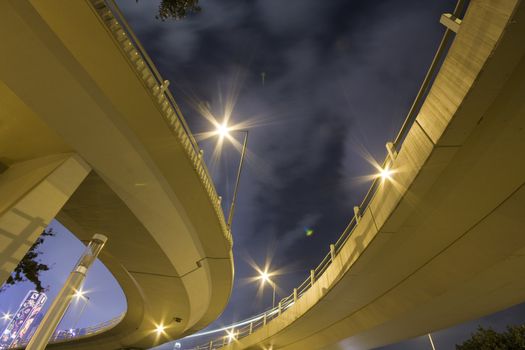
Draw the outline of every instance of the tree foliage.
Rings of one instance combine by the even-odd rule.
[[[179,20],[193,13],[197,13],[201,11],[201,8],[198,4],[199,0],[161,0],[158,10],[158,14],[156,18],[164,21],[167,19],[171,18]]]
[[[39,293],[46,290],[42,285],[40,278],[40,273],[43,271],[49,271],[49,266],[40,262],[38,258],[41,253],[39,249],[40,246],[48,236],[54,236],[53,229],[44,230],[31,247],[2,287],[2,290],[11,285],[24,281],[28,281],[34,284],[35,288]]]
[[[480,326],[475,333],[472,334],[472,337],[460,345],[456,345],[456,350],[504,350],[525,349],[525,325],[519,326],[509,326],[505,332],[499,333],[489,328],[487,329]]]

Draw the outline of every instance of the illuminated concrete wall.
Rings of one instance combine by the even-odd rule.
[[[76,155],[54,155],[26,161],[14,164],[0,175],[0,284],[5,281],[34,242],[48,224],[56,215],[90,171],[90,167]]]

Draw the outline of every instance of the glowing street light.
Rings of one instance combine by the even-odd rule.
[[[85,292],[81,289],[77,289],[79,290],[76,290],[73,296],[73,297],[77,299],[77,300],[82,299],[84,298]]]
[[[11,315],[8,311],[7,313],[3,313],[2,319],[4,322],[7,321],[11,320],[12,314]]]
[[[262,271],[260,275],[260,279],[264,282],[271,282],[269,277],[270,277],[268,273],[266,271]]]
[[[258,278],[261,280],[263,285],[266,283],[270,284],[272,286],[273,290],[272,304],[272,308],[276,307],[275,306],[276,286],[276,285],[270,278],[271,275],[273,275],[266,270],[263,271],[260,271],[260,274]]]
[[[159,336],[164,333],[164,332],[166,328],[163,324],[160,324],[156,326],[156,330],[155,330],[158,336]]]
[[[76,326],[80,320],[86,308],[89,301],[90,301],[90,297],[86,295],[86,292],[81,289],[79,289],[74,293],[73,297],[75,297],[78,303],[81,300],[85,301],[84,302],[76,319],[74,323],[73,324],[73,328],[76,328]]]
[[[227,330],[227,335],[228,343],[232,343],[231,342],[236,340],[236,335],[233,329],[231,330]]]
[[[225,122],[222,124],[218,124],[217,126],[217,130],[216,130],[219,136],[223,138],[229,135],[229,129]]]
[[[389,167],[384,167],[386,168],[381,169],[378,175],[384,181],[388,179],[391,179],[392,171]]]

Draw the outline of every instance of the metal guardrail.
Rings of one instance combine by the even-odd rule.
[[[93,326],[82,328],[77,328],[65,330],[56,330],[53,334],[50,340],[50,343],[56,343],[67,342],[72,340],[76,340],[92,336],[106,331],[116,326],[125,316],[125,312],[120,315],[108,320]],[[28,342],[22,342],[17,344],[12,348],[18,348],[25,347]]]
[[[239,339],[252,334],[255,330],[264,326],[270,321],[283,313],[296,302],[301,296],[305,294],[328,268],[332,263],[334,259],[342,249],[357,226],[360,218],[360,214],[366,210],[371,200],[374,196],[379,186],[379,178],[375,178],[368,191],[356,211],[354,216],[335,244],[330,245],[330,251],[316,268],[310,271],[310,276],[305,280],[289,295],[281,300],[278,304],[278,306],[268,310],[261,314],[251,318],[252,321],[240,327],[223,327],[229,329],[228,334],[222,336],[206,343],[193,348],[195,350],[212,350],[220,348],[228,344],[235,339]],[[402,143],[409,131],[415,121],[425,97],[435,77],[446,52],[453,38],[453,32],[447,28],[425,77],[400,130],[393,143],[387,143],[388,154],[382,164],[383,169],[391,165],[397,152],[401,149]],[[465,0],[458,0],[453,15],[459,17],[463,11]],[[242,321],[238,323],[246,323]]]
[[[227,227],[221,205],[221,200],[216,191],[211,177],[203,160],[203,152],[199,147],[168,87],[170,82],[163,79],[161,75],[120,11],[114,0],[86,0],[91,6],[120,49],[137,76],[147,89],[161,114],[174,134],[179,140],[185,151],[186,155],[193,165],[194,169],[205,189],[215,211],[224,235],[232,247],[233,241],[230,229]]]

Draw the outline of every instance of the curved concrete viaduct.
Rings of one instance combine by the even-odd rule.
[[[67,343],[55,344],[49,348],[99,349],[146,348],[199,330],[215,319],[227,304],[233,281],[232,238],[225,224],[220,202],[196,144],[162,79],[123,23],[116,21],[113,10],[103,1],[32,1],[0,1],[0,40],[2,47],[0,74],[0,281],[4,281],[49,221],[56,217],[81,240],[88,240],[94,232],[104,233],[109,239],[101,258],[120,284],[126,296],[128,309],[121,322],[111,329]],[[166,326],[165,333],[159,336],[154,332],[157,325]]]
[[[352,232],[340,249],[334,251],[329,264],[322,265],[320,274],[313,273],[311,287],[303,288],[284,301],[283,307],[235,333],[239,339],[230,342],[226,337],[198,348],[299,350],[310,349],[368,349],[404,340],[482,316],[525,301],[525,165],[523,157],[525,150],[525,8],[522,0],[472,0],[462,21],[455,21],[457,34],[416,118],[397,152],[392,152],[388,163],[393,171],[392,179],[380,182],[366,208],[362,208]]]

